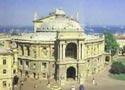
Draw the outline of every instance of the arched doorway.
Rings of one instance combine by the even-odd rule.
[[[17,85],[18,83],[19,77],[17,77],[17,75],[13,77],[13,85]]]
[[[16,70],[14,68],[13,73],[14,74],[16,74]]]
[[[28,71],[26,71],[25,74],[26,77],[28,77]]]
[[[69,67],[67,70],[67,78],[70,78],[75,79],[76,71],[74,67]]]
[[[75,58],[76,60],[77,56],[77,45],[74,43],[69,43],[66,47],[66,51],[65,55],[66,57]]]

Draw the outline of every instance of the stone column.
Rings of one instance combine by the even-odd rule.
[[[60,61],[60,45],[58,45],[58,58]]]
[[[62,51],[61,49],[62,53],[61,51],[62,55],[61,53],[62,57],[61,59],[63,60],[63,44],[61,44],[61,47]]]
[[[42,55],[42,47],[39,47],[39,56],[41,59]]]
[[[20,45],[18,49],[19,51],[19,55],[22,55],[22,51]]]
[[[79,61],[81,58],[81,44],[79,42]]]
[[[40,57],[39,56],[39,46],[36,46],[36,58]]]
[[[81,42],[81,59],[83,59],[83,44]]]
[[[98,52],[97,54],[98,48],[96,43],[95,51],[97,56]]]
[[[32,52],[32,47],[30,47],[30,56],[33,57]]]
[[[27,50],[26,46],[23,46],[24,56],[27,56]]]
[[[49,46],[49,52],[48,50],[49,54],[48,56],[49,56],[50,59],[52,57],[52,53],[51,55],[52,49],[50,45]]]
[[[60,61],[62,58],[62,44],[60,42]]]
[[[65,60],[65,50],[66,46],[67,45],[63,44],[63,60]]]
[[[79,44],[77,42],[77,58],[79,61]]]

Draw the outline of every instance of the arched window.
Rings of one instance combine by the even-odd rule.
[[[30,56],[30,47],[27,47],[27,55]]]
[[[74,43],[69,43],[66,48],[66,51],[65,55],[66,57],[75,58],[76,60],[77,56],[77,45]]]
[[[22,53],[20,54],[24,55],[23,45],[22,47],[21,45],[21,51]]]

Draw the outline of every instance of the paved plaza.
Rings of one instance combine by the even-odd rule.
[[[96,75],[95,76],[95,80],[97,84],[95,85],[92,84],[92,80],[91,79],[85,82],[87,82],[85,85],[85,90],[125,90],[125,81],[115,80],[109,77],[108,74],[109,74],[108,71],[108,67],[106,70]],[[47,83],[49,83],[45,80],[39,81],[41,80],[28,79],[28,80],[24,82],[24,87],[23,85],[22,89],[20,89],[20,82],[14,90],[51,90],[48,86]],[[79,85],[74,82],[75,83],[71,83],[67,82],[66,85],[65,85],[61,87],[62,89],[63,90],[71,90],[71,87],[74,86],[75,86],[76,90],[79,90]],[[51,81],[50,87],[57,85],[55,86],[59,86],[57,82],[53,80],[54,81]]]

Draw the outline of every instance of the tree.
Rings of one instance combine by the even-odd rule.
[[[114,35],[110,32],[106,32],[104,33],[105,37],[105,51],[107,52],[111,51],[111,55],[113,56],[114,55],[118,52],[119,46]]]
[[[125,65],[120,62],[113,62],[111,66],[110,72],[114,74],[125,74]]]

